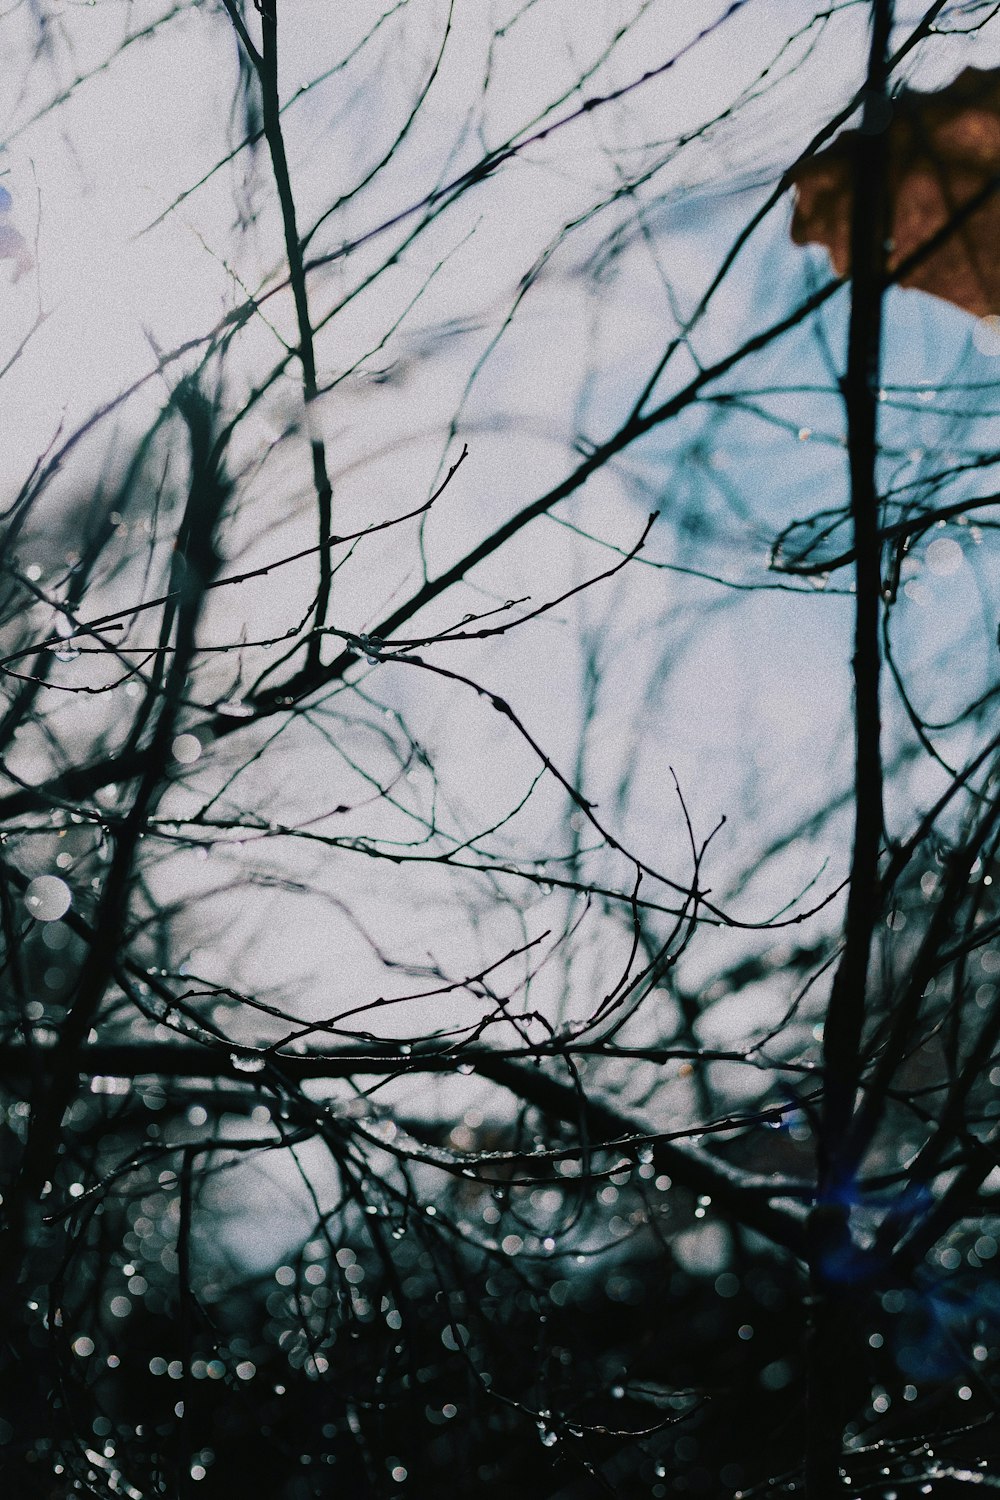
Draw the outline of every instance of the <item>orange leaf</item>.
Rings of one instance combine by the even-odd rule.
[[[891,272],[946,225],[980,193],[989,196],[964,218],[944,242],[899,279],[899,285],[920,289],[982,317],[1000,313],[1000,193],[988,191],[1000,172],[1000,70],[984,71],[968,68],[938,93],[905,91],[892,101],[892,114],[888,124],[891,245],[887,266]],[[816,242],[828,247],[837,274],[849,273],[853,159],[866,138],[857,130],[842,133],[829,148],[797,166],[791,175],[797,194],[790,235],[796,244]]]

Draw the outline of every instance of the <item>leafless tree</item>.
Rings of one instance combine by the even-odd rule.
[[[3,1022],[0,1461],[18,1495],[225,1493],[244,1483],[283,1497],[455,1491],[550,1496],[804,1492],[810,1499],[992,1482],[998,1327],[998,995],[995,483],[1000,109],[996,6],[977,0],[829,5],[499,4],[401,0],[334,10],[264,0],[91,10],[20,0],[0,23],[22,68],[8,103],[0,253],[13,267],[0,384],[10,415],[0,600]],[[125,270],[89,326],[102,355],[88,366],[78,287],[49,289],[74,252],[56,182],[93,183],[104,128],[118,143],[102,182]],[[136,334],[102,336],[138,277]],[[174,142],[149,211],[142,155]]]

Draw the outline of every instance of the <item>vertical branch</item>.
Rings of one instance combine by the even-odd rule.
[[[162,689],[162,699],[132,804],[115,833],[115,847],[73,1000],[62,1023],[47,1074],[47,1087],[34,1106],[5,1233],[0,1236],[0,1317],[7,1311],[28,1245],[28,1214],[58,1156],[63,1118],[77,1088],[79,1052],[99,1014],[114,966],[127,916],[129,900],[141,838],[164,781],[187,678],[197,650],[197,632],[205,591],[219,565],[214,535],[230,489],[212,440],[212,412],[209,402],[194,386],[182,385],[172,398],[188,429],[191,452],[190,487],[172,561],[171,584],[181,594],[173,656]]]
[[[298,232],[295,204],[281,123],[278,78],[277,0],[255,0],[261,17],[262,46],[259,51],[253,45],[234,0],[225,0],[226,8],[259,79],[262,96],[262,122],[281,210],[284,242],[297,323],[304,401],[307,407],[317,396],[315,348],[308,298],[302,243]],[[330,596],[332,573],[328,542],[332,528],[332,487],[327,468],[325,444],[321,438],[311,437],[313,482],[317,498],[319,554],[319,582],[314,608],[316,626],[324,625]],[[315,632],[309,640],[306,671],[315,670],[320,664],[321,635]]]
[[[818,1143],[818,1200],[809,1219],[809,1254],[812,1292],[808,1356],[808,1413],[806,1481],[808,1500],[826,1500],[840,1491],[839,1468],[843,1429],[858,1371],[851,1338],[852,1312],[849,1286],[854,1255],[848,1221],[852,1171],[846,1143],[857,1094],[867,978],[874,926],[879,910],[878,864],[883,825],[879,698],[881,579],[877,482],[879,377],[888,213],[888,79],[893,0],[872,0],[871,38],[863,117],[854,163],[851,238],[851,300],[846,374],[842,383],[847,425],[851,513],[856,561],[853,669],[855,736],[855,821],[843,951],[832,985],[824,1032],[824,1093]]]
[[[183,1368],[182,1403],[177,1482],[178,1500],[187,1500],[192,1492],[191,1465],[192,1452],[191,1431],[191,1409],[193,1390],[191,1367],[193,1348],[191,1250],[193,1166],[197,1150],[189,1146],[183,1150],[179,1180],[180,1208],[177,1242],[179,1298],[179,1325],[180,1351]]]
[[[843,954],[834,979],[824,1029],[824,1092],[820,1172],[822,1196],[842,1196],[847,1189],[843,1143],[855,1104],[867,974],[873,931],[878,911],[878,863],[883,824],[879,702],[881,582],[877,479],[877,425],[883,291],[888,220],[887,189],[888,141],[887,55],[892,13],[891,0],[873,0],[873,24],[865,107],[855,164],[852,224],[852,285],[847,370],[842,384],[847,420],[851,512],[856,563],[853,671],[855,735],[855,825]]]

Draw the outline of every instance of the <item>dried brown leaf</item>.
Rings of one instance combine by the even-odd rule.
[[[984,71],[969,68],[938,93],[904,92],[895,99],[887,126],[889,137],[890,251],[887,265],[891,272],[955,219],[956,228],[943,242],[899,278],[899,285],[928,292],[981,317],[1000,314],[1000,113],[1000,70]],[[796,244],[818,243],[827,247],[837,274],[849,274],[853,167],[856,151],[864,149],[867,137],[855,130],[845,132],[827,149],[799,165],[792,175],[797,195],[790,235]],[[962,213],[978,194],[986,197],[971,213]]]

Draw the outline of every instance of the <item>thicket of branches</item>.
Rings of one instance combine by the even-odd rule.
[[[976,189],[901,265],[892,259],[892,104],[990,63],[999,23],[991,3],[694,4],[396,4],[182,3],[144,14],[109,0],[93,11],[20,0],[0,23],[21,72],[9,99],[0,252],[7,259],[0,397],[9,412],[0,583],[2,1363],[0,1470],[17,1495],[449,1494],[542,1496],[927,1492],[990,1483],[999,1367],[997,810],[996,325],[894,284],[983,221],[1000,161],[988,139]],[[121,277],[81,334],[88,288],[52,289],[78,234],[53,196],[57,158],[120,217]],[[850,128],[850,271],[791,243],[792,183]]]

